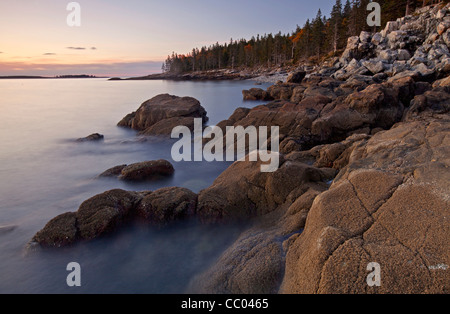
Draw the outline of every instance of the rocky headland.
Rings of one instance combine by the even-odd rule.
[[[187,73],[158,73],[145,76],[125,78],[115,77],[109,79],[110,81],[137,80],[163,80],[186,81],[213,81],[234,80],[238,81],[243,80],[254,80],[258,82],[270,82],[274,83],[280,80],[284,80],[287,76],[290,70],[295,68],[291,66],[275,66],[271,68],[262,67],[258,68],[232,69],[220,69],[204,71],[198,71]]]
[[[280,82],[266,89],[255,89],[242,92],[246,99],[263,99],[271,102],[251,109],[240,108],[217,126],[280,126],[280,168],[272,173],[261,173],[260,162],[243,161],[234,163],[207,188],[197,194],[182,188],[167,188],[151,192],[109,191],[85,201],[77,211],[60,215],[49,222],[31,241],[31,247],[55,248],[73,245],[81,241],[88,241],[112,232],[132,219],[142,219],[152,225],[165,225],[175,220],[195,218],[205,223],[229,223],[245,221],[251,224],[211,267],[192,280],[188,292],[245,294],[276,293],[450,293],[449,211],[450,153],[450,5],[423,8],[409,16],[387,24],[384,30],[375,34],[363,32],[360,36],[349,38],[347,47],[340,58],[331,59],[316,69],[296,69],[285,82]],[[164,95],[145,103],[118,124],[151,135],[166,133],[172,123],[190,125],[192,118],[206,116],[195,100],[183,101],[189,109],[175,115],[162,104],[180,101],[175,96]],[[381,286],[370,287],[367,283],[369,263],[378,263],[381,268]]]

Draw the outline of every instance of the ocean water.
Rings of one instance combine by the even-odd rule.
[[[115,125],[127,114],[135,110],[146,100],[162,93],[198,98],[207,111],[210,126],[229,117],[236,108],[257,106],[261,102],[243,102],[241,91],[253,87],[253,81],[193,82],[153,81],[108,81],[104,79],[68,79],[64,80],[0,80],[0,293],[184,293],[190,279],[213,263],[242,230],[242,225],[204,226],[193,221],[174,224],[165,228],[158,228],[137,224],[127,226],[117,233],[90,243],[84,243],[68,249],[28,253],[25,248],[28,242],[49,220],[62,213],[76,210],[83,201],[97,194],[116,188],[135,191],[156,189],[171,186],[185,187],[197,192],[211,185],[215,178],[231,164],[200,162],[173,163],[176,171],[174,176],[165,180],[132,184],[113,179],[98,179],[96,175],[113,166],[163,158],[171,161],[170,151],[174,140],[138,142],[135,131],[120,128]],[[81,287],[68,287],[65,280],[69,274],[66,268],[71,261],[81,264]],[[94,143],[79,143],[74,140],[98,132],[105,136],[105,141]]]

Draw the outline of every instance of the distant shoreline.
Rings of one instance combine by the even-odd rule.
[[[44,76],[0,76],[0,79],[73,79],[92,78],[92,79],[99,78],[110,78],[108,77],[101,77],[89,75],[63,75],[61,76],[48,77]]]
[[[224,69],[204,71],[199,71],[176,74],[172,73],[163,73],[151,74],[146,76],[119,78],[121,77],[115,77],[109,78],[109,81],[119,81],[142,80],[162,80],[185,81],[219,81],[232,80],[236,81],[247,80],[254,80],[264,82],[272,82],[274,83],[279,80],[284,80],[290,72],[292,72],[297,67],[289,67],[275,66],[277,67],[266,68],[268,67],[249,68],[236,70],[230,69]]]
[[[162,73],[152,74],[145,76],[122,78],[118,77],[114,77],[109,79],[110,81],[143,80],[175,80],[179,81],[198,80],[243,80],[253,78],[254,76],[249,74],[245,74],[239,71],[224,71],[218,70],[216,71],[192,72],[179,74],[167,73]]]
[[[71,75],[49,76],[18,75],[16,76],[0,76],[0,79],[79,79],[98,78],[106,79],[109,81],[126,81],[149,80],[162,80],[185,81],[228,81],[232,80],[236,81],[249,80],[254,80],[262,82],[270,82],[274,83],[279,80],[284,80],[291,71],[295,70],[295,67],[290,67],[277,66],[269,68],[265,67],[239,69],[221,69],[217,70],[201,71],[182,73],[177,74],[173,73],[156,73],[143,76],[129,77],[93,76],[95,75]]]

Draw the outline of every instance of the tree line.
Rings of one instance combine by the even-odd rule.
[[[294,65],[308,60],[316,63],[324,56],[338,53],[346,47],[348,37],[358,35],[363,31],[378,31],[384,28],[387,22],[412,13],[416,8],[440,2],[439,0],[378,0],[382,10],[381,15],[381,27],[369,27],[367,23],[367,17],[370,12],[366,9],[371,0],[346,0],[344,4],[341,0],[336,1],[328,17],[319,9],[315,17],[307,20],[302,27],[298,26],[292,33],[284,34],[280,33],[259,35],[250,39],[231,40],[227,43],[210,45],[192,49],[188,54],[178,54],[174,52],[164,62],[162,68],[163,72],[176,74],[197,71],[224,69],[232,69]]]

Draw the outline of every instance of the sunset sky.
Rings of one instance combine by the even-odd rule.
[[[289,33],[295,30],[297,24],[302,27],[307,18],[314,18],[319,7],[326,16],[330,13],[335,0],[220,0],[79,0],[81,11],[81,27],[68,27],[66,20],[70,13],[66,8],[71,1],[65,0],[0,0],[0,76],[11,75],[37,75],[50,76],[68,74],[86,74],[112,76],[135,76],[161,72],[161,66],[164,59],[174,51],[178,53],[187,53],[195,47],[208,46],[217,42],[222,43],[232,39],[249,38],[258,34],[283,32]]]

